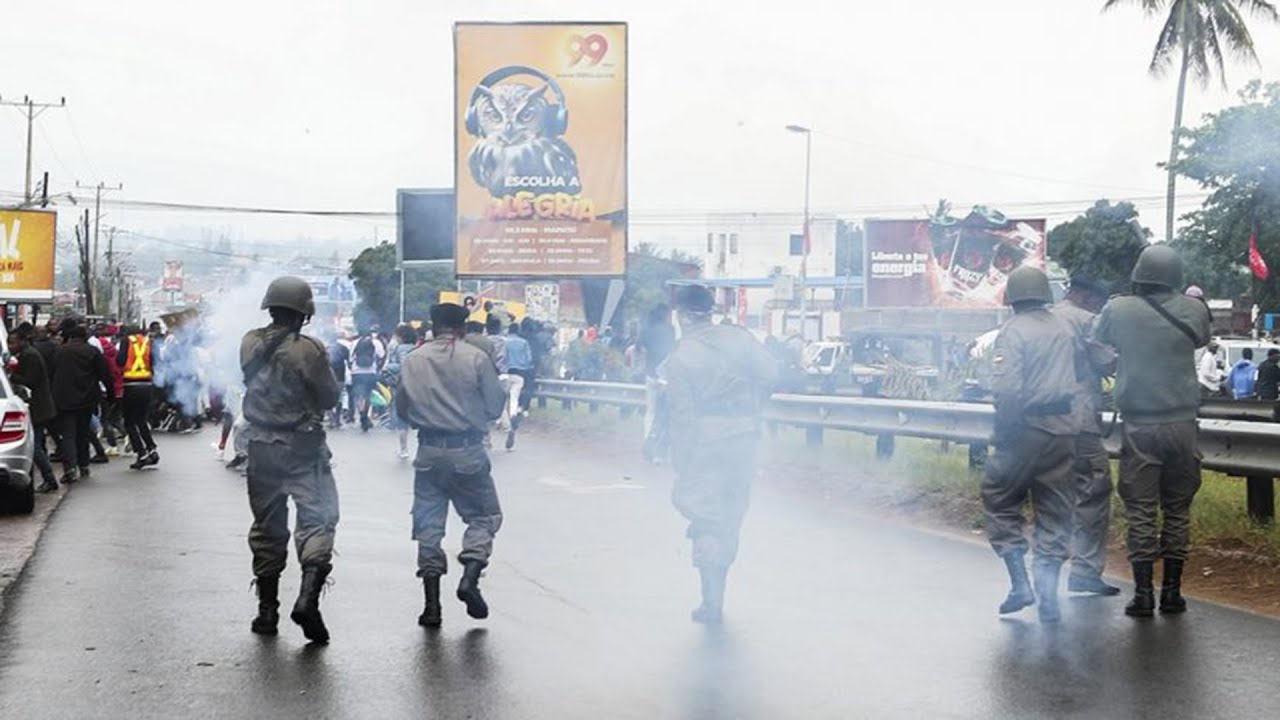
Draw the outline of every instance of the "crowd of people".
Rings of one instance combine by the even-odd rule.
[[[165,334],[157,323],[147,330],[104,324],[91,326],[75,317],[36,327],[29,323],[18,325],[8,336],[8,370],[11,383],[27,398],[34,435],[34,465],[42,481],[36,489],[43,494],[91,477],[91,465],[108,463],[114,458],[133,456],[131,468],[139,470],[159,464],[159,456],[152,432],[153,418],[164,416],[171,427],[177,423],[170,416],[184,417],[183,422],[199,422],[186,417],[176,394],[156,394],[153,389],[159,376]],[[54,470],[54,462],[64,467],[60,477]]]

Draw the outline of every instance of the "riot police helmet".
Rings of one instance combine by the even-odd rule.
[[[1053,302],[1053,297],[1047,276],[1042,270],[1029,266],[1022,266],[1010,273],[1008,277],[1005,294],[1007,304],[1012,305],[1024,302],[1036,302],[1046,304]]]
[[[1165,244],[1152,244],[1142,251],[1133,269],[1131,276],[1131,282],[1166,287],[1171,289],[1181,287],[1183,275],[1183,262],[1177,251]]]
[[[272,281],[265,294],[261,305],[261,309],[282,308],[289,309],[308,317],[315,315],[316,310],[311,287],[305,280],[295,276],[282,276]]]

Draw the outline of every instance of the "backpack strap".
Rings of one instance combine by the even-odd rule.
[[[1163,318],[1186,336],[1192,343],[1193,347],[1199,347],[1201,343],[1200,339],[1192,328],[1182,321],[1171,314],[1163,305],[1149,296],[1143,295],[1142,299]]]

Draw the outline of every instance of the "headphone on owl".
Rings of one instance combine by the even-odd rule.
[[[465,116],[465,127],[470,135],[480,137],[479,117],[476,111],[476,102],[480,97],[482,88],[487,89],[509,78],[519,75],[527,75],[538,78],[547,83],[557,99],[557,104],[545,107],[544,123],[548,133],[558,136],[563,135],[567,129],[568,119],[566,99],[562,89],[555,80],[545,73],[534,68],[520,65],[511,65],[496,70],[482,78],[473,92]]]

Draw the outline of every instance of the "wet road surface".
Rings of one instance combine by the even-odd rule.
[[[1124,599],[1067,599],[1061,627],[1040,627],[1032,610],[1003,621],[994,612],[1006,589],[1002,566],[988,548],[815,506],[758,486],[730,587],[724,628],[709,631],[687,620],[698,590],[681,521],[668,504],[669,476],[631,457],[563,449],[556,439],[533,431],[513,453],[496,452],[493,466],[507,517],[483,586],[494,613],[488,621],[472,621],[451,595],[458,573],[446,577],[445,628],[431,633],[415,625],[422,601],[409,534],[410,469],[394,457],[394,437],[341,432],[331,438],[342,502],[334,585],[321,603],[334,640],[329,647],[310,647],[286,618],[277,639],[261,639],[247,631],[255,607],[245,535],[250,518],[241,478],[210,460],[210,434],[162,438],[160,469],[133,474],[117,461],[70,492],[9,604],[0,633],[0,718],[322,717],[327,718],[1142,718],[1275,717],[1279,707],[1280,623],[1198,602],[1184,617],[1135,622],[1121,615]],[[286,610],[297,590],[298,575],[292,558],[281,592]],[[451,516],[448,546],[455,554],[461,525]]]

